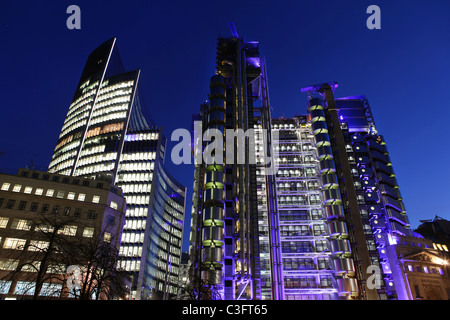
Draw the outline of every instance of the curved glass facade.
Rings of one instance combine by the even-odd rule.
[[[140,70],[125,72],[119,57],[115,39],[111,39],[102,44],[90,54],[65,120],[49,166],[49,172],[75,176],[89,177],[114,183],[122,189],[127,202],[126,221],[123,229],[118,268],[130,273],[132,279],[131,298],[137,299],[148,298],[167,298],[174,292],[173,283],[178,274],[178,267],[181,254],[182,230],[184,215],[185,188],[170,177],[163,166],[166,141],[159,127],[149,125],[150,121],[144,116],[138,90]],[[171,228],[167,227],[165,223],[172,223]]]
[[[183,235],[183,227],[186,189],[182,186],[168,174],[162,163],[158,163],[152,195],[152,199],[149,209],[151,220],[148,231],[148,243],[146,255],[146,268],[144,272],[143,294],[144,298],[153,299],[164,299],[177,294],[178,286],[178,277],[180,264]]]

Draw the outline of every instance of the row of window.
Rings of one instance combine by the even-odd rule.
[[[40,296],[55,297],[60,297],[63,286],[62,284],[49,283],[45,282],[42,286],[40,293]],[[36,283],[27,281],[17,281],[13,294],[20,295],[33,295],[35,290]],[[12,283],[11,281],[4,280],[0,280],[0,294],[8,294]],[[71,297],[70,293],[68,297]]]
[[[442,275],[444,275],[444,272],[442,268],[429,267],[425,266],[424,267],[420,266],[416,266],[415,269],[413,265],[407,265],[408,271],[411,272],[420,272],[436,274],[438,273]]]
[[[39,187],[35,188],[33,193],[33,186],[26,186],[22,189],[23,186],[20,184],[14,184],[14,185],[11,191],[16,193],[22,192],[27,194],[44,195],[48,197],[52,197],[56,196],[58,198],[63,199],[66,197],[66,199],[71,200],[86,201],[86,193],[78,193],[78,195],[74,192],[67,192],[67,196],[65,191],[61,190],[50,189],[46,189],[44,194],[44,189]],[[11,184],[7,182],[2,184],[1,190],[5,191],[9,191]],[[94,195],[91,201],[94,203],[100,203],[100,195]],[[113,209],[117,209],[117,203],[115,202],[110,205],[116,207]]]
[[[327,288],[332,287],[332,283],[331,276],[321,276],[319,281],[317,281],[316,276],[303,276],[299,277],[285,277],[284,280],[284,287],[288,289],[291,288]]]
[[[4,238],[3,248],[6,249],[19,250],[36,251],[43,252],[49,248],[49,241],[34,240],[30,240],[29,244],[26,245],[27,241],[26,239],[16,238]],[[58,230],[58,234],[63,235],[72,236],[76,236],[77,231],[78,227],[74,225],[65,225],[62,229]],[[82,232],[82,236],[88,238],[92,238],[94,234],[94,228],[89,227],[85,227]],[[112,238],[112,234],[105,231],[103,238],[104,242],[110,242]],[[41,230],[38,226],[34,230]]]
[[[28,208],[28,201],[19,201],[17,206],[17,210],[23,211],[28,210],[32,212],[47,213],[58,214],[62,213],[64,216],[68,216],[72,214],[72,209],[74,217],[80,217],[82,212],[81,208],[62,207],[59,205],[54,205],[50,211],[50,205],[45,203],[41,204],[40,210],[38,210],[39,206],[38,202],[32,202]],[[8,199],[4,207],[7,209],[15,209],[17,200],[12,199]],[[88,210],[87,215],[87,219],[96,219],[98,213],[94,210]],[[4,198],[0,198],[0,207],[2,207],[4,202]]]

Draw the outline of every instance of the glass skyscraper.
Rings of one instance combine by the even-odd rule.
[[[403,299],[404,283],[393,271],[397,259],[388,254],[396,244],[395,237],[412,235],[384,138],[377,131],[367,99],[360,96],[336,99],[333,94],[338,85],[333,82],[301,89],[309,94],[305,114],[287,118],[272,119],[265,62],[259,54],[259,43],[244,41],[235,31],[231,38],[218,38],[216,75],[211,77],[210,92],[207,102],[202,104],[200,113],[193,116],[194,158],[200,154],[206,154],[210,145],[205,137],[212,128],[223,134],[223,147],[214,153],[223,153],[223,162],[206,163],[197,161],[195,168],[190,244],[191,278],[206,289],[215,291],[224,299],[322,300],[353,299]],[[239,130],[249,133],[234,145],[224,143]],[[236,161],[242,155],[244,162]]]
[[[168,172],[164,166],[166,140],[162,133],[162,129],[151,123],[149,118],[145,116],[139,93],[139,80],[140,70],[126,72],[122,64],[115,37],[102,44],[89,55],[62,128],[48,170],[55,173],[73,176],[91,177],[96,179],[109,181],[122,188],[127,203],[126,220],[121,241],[119,269],[130,272],[132,279],[132,299],[164,299],[176,294],[182,242],[186,188],[176,181]]]

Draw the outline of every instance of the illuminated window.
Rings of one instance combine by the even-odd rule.
[[[32,187],[30,186],[26,186],[24,190],[24,193],[31,194],[32,190]]]
[[[57,194],[57,198],[64,198],[64,191],[59,190]]]
[[[104,235],[104,241],[109,243],[111,241],[112,237],[111,233],[105,232]]]
[[[100,196],[96,195],[94,195],[93,198],[92,202],[95,203],[99,203],[100,199]]]
[[[7,182],[3,183],[1,190],[6,191],[8,191],[10,186],[10,183],[5,183]]]
[[[42,195],[43,193],[43,188],[36,188],[35,193],[35,195]]]
[[[19,260],[11,259],[0,259],[0,270],[7,270],[11,271],[16,270],[18,266]],[[1,283],[0,285],[1,287]]]
[[[54,192],[54,190],[52,189],[48,189],[46,193],[46,196],[51,197],[53,196]]]
[[[21,271],[26,272],[37,272],[35,271],[39,270],[40,264],[42,262],[38,261],[32,261],[22,266]]]
[[[83,233],[83,237],[93,237],[94,232],[94,228],[89,227],[85,227],[87,228],[84,228]]]
[[[75,198],[75,193],[73,192],[69,192],[67,196],[67,199],[72,200],[76,199]]]
[[[61,293],[62,289],[62,284],[50,283],[46,283],[48,282],[44,283],[43,284],[40,293],[41,296],[46,296],[59,297]]]
[[[15,219],[12,221],[11,228],[13,229],[20,230],[24,230],[29,231],[31,228],[31,221],[22,219]]]
[[[76,236],[77,226],[69,225],[65,225],[63,229],[59,230],[58,229],[58,234],[68,235],[71,236]]]
[[[20,192],[22,185],[18,184],[14,185],[14,186],[12,191],[15,192]]]
[[[0,228],[6,228],[7,224],[9,220],[9,218],[5,217],[0,217]]]
[[[23,250],[25,245],[26,241],[25,239],[13,238],[6,238],[4,242],[3,247],[5,249],[10,249]]]
[[[80,201],[84,201],[85,199],[85,197],[86,195],[82,193],[81,192],[78,196],[78,200]]]
[[[14,294],[23,295],[33,295],[35,290],[36,283],[35,282],[25,281],[17,281],[14,292]]]
[[[118,209],[118,205],[117,202],[111,201],[110,206],[112,208],[116,210]]]

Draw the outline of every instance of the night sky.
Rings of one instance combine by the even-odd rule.
[[[230,36],[229,22],[233,21],[240,36],[247,40],[257,40],[266,59],[273,117],[306,114],[307,95],[300,92],[301,87],[335,80],[340,84],[335,93],[336,98],[363,94],[368,98],[378,130],[385,138],[412,228],[416,228],[422,219],[432,219],[436,215],[450,220],[450,198],[447,184],[450,180],[448,135],[450,67],[450,1],[380,1],[376,0],[238,1],[170,1],[35,1],[2,1],[0,8],[1,111],[0,116],[0,172],[14,174],[18,169],[30,164],[47,168],[88,54],[100,44],[112,37],[117,37],[119,51],[127,70],[141,69],[141,93],[154,122],[163,127],[167,139],[176,128],[190,128],[192,114],[198,112],[200,103],[207,97],[210,76],[214,74],[217,36]],[[189,188],[186,206],[186,226],[190,220],[193,173],[193,165],[174,165],[167,156],[166,163],[173,176]],[[70,30],[66,27],[67,7],[74,4],[81,8],[81,30]],[[366,27],[367,7],[374,4],[381,8],[381,30],[370,30]]]

